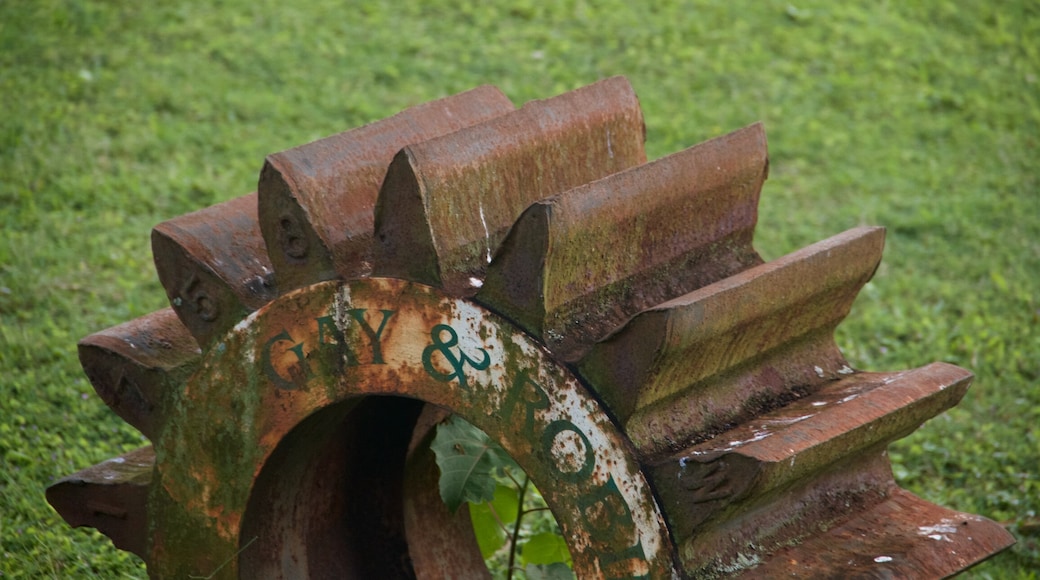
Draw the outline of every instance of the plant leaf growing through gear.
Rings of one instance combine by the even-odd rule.
[[[519,509],[519,494],[515,488],[500,483],[496,486],[493,502],[474,503],[469,506],[471,521],[482,556],[486,560],[493,557],[506,543],[507,537],[511,536],[511,530],[508,526],[514,522]]]
[[[439,488],[442,499],[453,514],[465,502],[471,503],[470,516],[482,555],[495,576],[511,579],[516,571],[522,571],[527,578],[574,578],[570,565],[571,558],[564,539],[538,492],[523,471],[503,449],[482,431],[454,414],[438,425],[436,435],[431,443],[440,471]],[[544,514],[525,524],[521,523],[525,516],[538,512]],[[534,499],[534,507],[525,508],[525,502]],[[520,550],[521,535],[528,539]],[[508,539],[508,549],[502,552]],[[514,474],[523,476],[519,481]]]
[[[452,416],[437,426],[437,432],[431,446],[441,473],[439,480],[439,489],[442,499],[453,514],[465,501],[476,504],[493,501],[497,483],[494,477],[495,471],[502,473],[507,467],[522,471],[505,451],[482,431],[458,417]]]

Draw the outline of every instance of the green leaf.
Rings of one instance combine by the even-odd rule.
[[[482,431],[457,416],[453,416],[437,426],[437,432],[431,446],[441,473],[439,488],[442,499],[453,514],[464,501],[476,504],[494,500],[496,485],[493,472],[512,461],[505,452]]]
[[[566,563],[570,561],[570,553],[563,538],[558,534],[551,532],[544,532],[533,535],[523,544],[521,556],[524,562],[528,564],[543,565],[558,563]]]
[[[497,552],[506,542],[508,536],[507,531],[501,527],[515,521],[519,497],[517,490],[508,486],[497,485],[494,494],[494,501],[489,503],[471,504],[470,509],[470,515],[475,535],[483,557],[487,559]]]
[[[575,576],[572,570],[566,564],[559,562],[547,565],[528,564],[524,570],[527,576],[528,580],[573,580]]]
[[[493,509],[503,524],[512,524],[516,519],[519,505],[519,494],[516,488],[506,485],[498,484],[496,487],[492,504]]]
[[[483,558],[486,560],[496,553],[506,542],[506,532],[497,521],[491,511],[489,503],[470,504],[470,515],[475,536]]]

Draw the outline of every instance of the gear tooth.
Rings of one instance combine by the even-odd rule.
[[[537,202],[527,208],[512,226],[493,258],[481,287],[474,299],[501,314],[552,348],[558,343],[552,335],[546,336],[546,303],[551,301],[552,296],[546,296],[546,273],[550,250],[558,241],[556,234],[559,229],[558,212],[553,201],[556,197]]]
[[[929,578],[950,577],[1011,546],[1014,542],[1013,537],[991,521],[973,515],[947,509],[927,502],[901,489],[895,488],[885,500],[857,513],[849,520],[805,540],[796,547],[787,548],[772,555],[754,570],[754,575],[761,578],[810,577],[817,570],[877,570],[877,576],[888,575],[903,577]]]
[[[540,338],[559,357],[573,363],[593,345],[638,312],[761,263],[751,244],[757,216],[757,204],[767,168],[766,138],[761,125],[757,124],[642,166],[638,166],[566,192],[532,206],[519,219],[488,270],[487,278],[476,299],[503,313]]]
[[[626,78],[614,77],[550,99],[531,102],[518,110],[456,133],[406,147],[392,162],[376,205],[374,275],[400,277],[436,286],[455,296],[472,296],[482,284],[487,266],[512,224],[530,203],[645,162],[643,119],[635,93]]]
[[[121,417],[150,439],[154,439],[163,424],[162,403],[166,391],[181,384],[197,366],[201,353],[197,343],[170,307],[91,335],[81,340],[78,347],[81,364],[100,398]]]
[[[484,86],[460,94],[415,106],[386,119],[301,146],[268,156],[261,174],[258,187],[261,230],[277,275],[279,290],[284,292],[313,283],[338,277],[350,280],[371,274],[371,250],[375,200],[393,155],[406,145],[437,137],[485,121],[514,109],[512,102],[494,86]]]
[[[643,459],[676,540],[685,571],[710,576],[739,564],[742,551],[750,550],[764,560],[776,549],[811,536],[854,513],[867,515],[896,488],[883,450],[887,445],[958,402],[970,383],[970,372],[939,363],[907,373],[870,374],[851,371],[834,342],[832,332],[849,311],[858,292],[878,268],[884,241],[883,228],[856,228],[767,264],[763,264],[642,312],[611,337],[595,345],[577,369],[621,421]],[[981,523],[993,536],[1001,535],[988,523]]]
[[[825,383],[805,398],[739,423],[717,436],[655,460],[651,471],[661,482],[692,477],[698,468],[724,461],[732,472],[737,464],[747,464],[741,475],[729,478],[740,488],[730,490],[728,502],[692,502],[687,492],[668,486],[661,492],[676,508],[669,513],[678,520],[701,523],[733,500],[768,497],[772,491],[813,475],[838,462],[873,454],[939,413],[953,406],[962,398],[973,378],[970,372],[948,364],[934,363],[925,367],[903,372],[881,373],[855,373]]]
[[[674,530],[687,571],[708,575],[739,560],[739,552],[754,544],[770,563],[765,569],[782,569],[786,560],[803,561],[814,553],[804,547],[771,555],[774,547],[806,542],[834,541],[827,549],[845,556],[828,560],[841,565],[823,569],[843,569],[868,551],[882,548],[897,554],[916,551],[933,559],[926,576],[962,570],[964,564],[947,562],[918,536],[904,533],[939,520],[923,513],[954,517],[956,513],[919,501],[896,487],[884,450],[887,445],[917,428],[921,423],[958,403],[971,382],[972,374],[949,364],[935,363],[922,368],[900,373],[857,373],[827,383],[806,398],[743,423],[711,439],[653,461],[647,468]],[[893,509],[887,502],[906,497],[912,502],[890,514],[891,520],[880,526],[871,526],[871,536],[885,535],[887,539],[877,546],[865,547],[859,537],[851,542],[827,532],[837,522],[875,519],[878,512]],[[951,548],[970,562],[985,557],[992,550],[961,536]],[[994,543],[1004,536],[992,522],[979,521],[977,530]],[[908,561],[898,563],[906,571]]]
[[[770,262],[752,268],[641,313],[607,340],[597,344],[577,367],[623,422],[637,447],[648,456],[663,452],[672,446],[712,436],[722,428],[779,405],[837,376],[846,365],[833,340],[833,331],[848,312],[861,287],[870,279],[880,260],[884,236],[883,228],[857,228]]]
[[[264,305],[275,296],[273,273],[257,220],[257,194],[253,193],[160,223],[152,232],[153,255],[158,275],[174,310],[201,346],[208,345],[247,315]]]
[[[88,526],[96,528],[110,538],[117,548],[132,552],[147,561],[149,556],[148,537],[147,497],[154,469],[155,454],[151,446],[147,446],[62,478],[47,488],[46,495],[48,501],[72,527]]]

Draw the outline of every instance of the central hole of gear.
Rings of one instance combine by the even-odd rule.
[[[256,477],[242,521],[239,560],[240,578],[350,578],[537,577],[570,578],[569,555],[557,524],[534,485],[508,455],[477,428],[442,409],[417,400],[386,396],[366,396],[335,403],[312,414],[284,436]],[[481,439],[494,448],[495,461],[491,466],[491,496],[459,503],[452,511],[440,493],[441,472],[434,449],[443,438],[453,450],[465,444],[450,437]],[[454,428],[447,440],[440,431]]]
[[[390,397],[363,397],[340,402],[318,411],[300,423],[283,438],[257,476],[243,519],[239,553],[240,578],[362,578],[415,576],[407,556],[403,510],[405,458],[415,423],[424,405],[421,401]]]

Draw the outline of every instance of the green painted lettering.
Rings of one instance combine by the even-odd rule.
[[[605,577],[609,579],[621,579],[632,580],[646,578],[650,578],[648,565],[641,539],[633,545],[621,551],[604,553],[599,560],[601,568],[605,571]],[[638,576],[633,575],[636,567],[646,571],[646,573]]]
[[[595,452],[586,435],[571,421],[564,419],[554,421],[547,426],[542,435],[542,444],[544,449],[555,459],[554,464],[560,479],[572,483],[578,483],[588,478],[592,473],[595,467]],[[557,448],[560,444],[557,440],[560,436],[568,432],[573,433],[580,439],[584,452],[580,464],[574,462],[567,451]],[[555,448],[558,453],[553,453]],[[577,467],[571,470],[570,467]]]
[[[266,342],[261,357],[261,365],[267,377],[279,388],[285,390],[294,390],[306,382],[311,375],[303,349],[303,343],[298,343],[288,349],[295,354],[299,364],[289,369],[289,378],[282,376],[274,366],[272,359],[272,351],[275,345],[280,342],[293,342],[293,339],[286,329]]]
[[[457,379],[463,389],[468,389],[465,367],[468,365],[477,370],[485,370],[490,364],[490,357],[486,350],[479,349],[483,356],[481,361],[477,362],[469,357],[459,348],[457,354],[451,349],[458,344],[458,335],[452,327],[444,324],[438,324],[433,327],[430,334],[433,344],[425,348],[422,355],[422,360],[424,368],[431,377],[440,382],[449,382]],[[454,371],[450,373],[444,373],[439,371],[434,367],[432,358],[435,353],[439,353]],[[448,341],[443,341],[441,337],[443,333],[447,333]]]
[[[577,499],[577,505],[585,523],[583,527],[592,533],[592,541],[605,547],[615,546],[631,538],[637,534],[631,510],[621,493],[612,474],[606,482],[594,491]],[[621,551],[605,550],[606,554],[600,560],[601,565],[606,572],[608,578],[632,578],[633,564],[646,561],[646,556],[640,539],[636,543]],[[616,565],[618,572],[611,572],[610,568]]]
[[[316,318],[318,329],[318,347],[321,353],[321,359],[327,369],[331,369],[330,372],[341,373],[345,366],[356,366],[358,362],[356,355],[347,342],[343,333],[335,323],[332,315]]]
[[[395,312],[394,310],[380,310],[383,316],[381,321],[377,330],[373,330],[365,318],[365,309],[351,309],[347,312],[354,320],[358,322],[362,330],[368,338],[370,342],[372,351],[372,364],[385,364],[382,353],[381,346],[381,336],[389,319]]]
[[[616,533],[627,533],[631,531],[634,525],[632,514],[619,489],[612,475],[610,475],[607,482],[599,487],[593,492],[579,498],[577,502],[579,508],[586,523],[586,528],[597,533],[612,531]]]
[[[515,422],[514,415],[518,406],[522,403],[526,413],[525,421],[521,430],[522,433],[529,437],[533,436],[536,410],[549,408],[550,401],[540,384],[530,378],[528,371],[524,370],[519,373],[514,381],[512,386],[508,392],[502,408],[505,412],[509,422]]]

